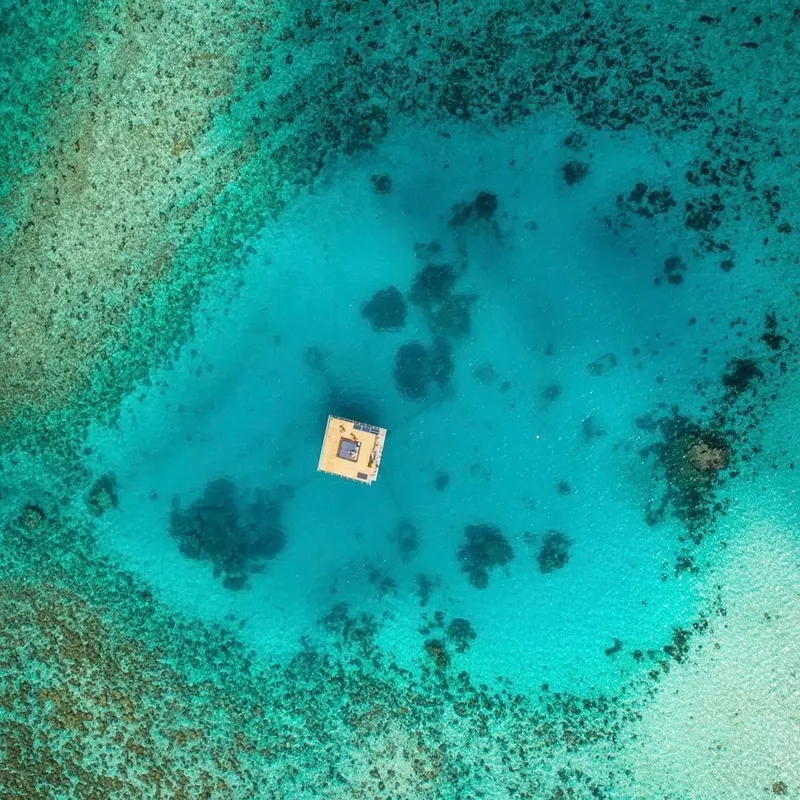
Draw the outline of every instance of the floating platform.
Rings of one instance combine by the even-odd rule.
[[[386,429],[347,419],[329,416],[327,423],[318,466],[319,471],[367,484],[373,483],[377,479],[385,438],[387,433]]]

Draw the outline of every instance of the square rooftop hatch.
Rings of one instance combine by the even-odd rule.
[[[340,440],[338,449],[337,456],[352,462],[357,462],[359,456],[359,452],[361,444],[360,442],[349,438],[342,437]]]

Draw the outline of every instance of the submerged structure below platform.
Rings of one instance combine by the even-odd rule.
[[[317,470],[371,485],[377,478],[385,439],[387,433],[386,429],[347,419],[329,416],[327,423]]]

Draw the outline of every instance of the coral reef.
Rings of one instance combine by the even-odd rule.
[[[684,274],[686,270],[686,265],[680,256],[675,255],[667,258],[664,263],[663,272],[666,277],[669,284],[676,285],[682,284],[684,280]],[[663,278],[659,277],[655,279],[655,284],[661,284]]]
[[[489,223],[496,234],[500,234],[494,219],[498,206],[498,200],[496,195],[487,191],[480,191],[474,201],[458,203],[454,206],[452,216],[448,224],[455,228],[460,227],[472,221]]]
[[[463,618],[454,618],[448,624],[446,630],[447,636],[452,643],[458,653],[463,653],[468,649],[472,641],[477,638],[477,634],[469,621]]]
[[[589,165],[583,162],[573,160],[564,164],[562,169],[565,182],[568,186],[572,186],[580,182],[589,174],[590,170]]]
[[[417,274],[408,293],[409,302],[419,307],[425,315],[434,336],[445,336],[457,339],[469,336],[471,329],[471,310],[478,297],[473,294],[459,294],[454,291],[459,274],[451,264],[426,263]]]
[[[421,401],[427,398],[432,383],[442,390],[446,388],[451,380],[454,367],[451,346],[446,340],[437,337],[430,349],[417,342],[402,345],[398,350],[395,357],[394,376],[395,385],[400,395],[409,400]]]
[[[285,548],[286,536],[281,520],[282,506],[293,494],[289,487],[281,487],[271,492],[256,490],[254,499],[250,500],[233,482],[223,477],[207,483],[202,496],[181,511],[179,497],[173,498],[169,532],[177,540],[180,552],[189,558],[211,562],[216,576],[223,576],[225,588],[240,589],[245,587],[249,573],[262,571],[264,562],[275,558]]]
[[[437,471],[434,481],[434,488],[438,491],[443,491],[449,485],[450,477],[448,472]]]
[[[448,300],[455,286],[458,276],[456,270],[449,264],[443,264],[427,263],[416,275],[408,294],[409,302],[420,307],[429,313],[438,305]]]
[[[394,285],[375,292],[371,299],[364,304],[361,309],[362,317],[368,320],[375,331],[394,331],[399,330],[405,325],[407,312],[404,299],[400,291]]]
[[[26,504],[23,508],[20,517],[20,522],[23,528],[28,532],[32,532],[38,529],[46,519],[46,515],[44,511],[40,506],[33,504]]]
[[[477,299],[475,295],[455,294],[450,296],[438,305],[431,309],[428,318],[432,332],[437,336],[447,336],[460,339],[467,338],[471,332],[471,317],[472,309]]]
[[[560,531],[552,530],[545,533],[540,545],[537,556],[538,567],[542,573],[549,573],[562,568],[568,563],[572,544],[572,540]]]
[[[425,607],[429,602],[434,589],[439,585],[439,580],[431,578],[427,575],[420,573],[415,578],[416,589],[420,607]]]
[[[397,583],[394,578],[384,572],[378,567],[374,565],[370,565],[367,569],[367,576],[369,584],[374,587],[377,593],[378,597],[397,594]]]
[[[613,656],[622,651],[623,647],[623,643],[619,638],[614,638],[613,644],[604,650],[605,655],[609,657]]]
[[[667,476],[677,490],[687,498],[704,491],[718,472],[727,468],[731,457],[731,449],[725,437],[716,431],[706,431],[694,429],[668,442],[664,456],[666,460]]]
[[[763,379],[764,373],[753,359],[745,358],[737,358],[729,362],[726,367],[726,370],[722,377],[722,384],[731,395],[737,395],[742,393],[750,387],[756,381]]]
[[[778,333],[778,323],[776,314],[773,311],[765,315],[764,327],[765,329],[759,340],[768,346],[771,350],[776,351],[780,350],[784,345],[788,344],[788,338]]]
[[[424,644],[424,649],[433,661],[437,669],[442,670],[449,666],[450,662],[450,657],[447,652],[445,642],[439,639],[429,639]]]
[[[688,445],[685,456],[686,466],[685,474],[689,480],[695,480],[699,477],[710,477],[720,470],[725,469],[728,465],[730,458],[730,448],[722,437],[716,434],[706,434]]]
[[[376,194],[389,194],[392,190],[392,180],[388,174],[380,174],[372,175],[370,179],[374,190]]]
[[[515,9],[478,8],[441,28],[433,25],[425,48],[417,46],[420,33],[395,7],[336,3],[326,15],[301,6],[282,16],[278,26],[253,21],[251,3],[235,0],[225,15],[166,14],[153,5],[107,15],[76,15],[70,24],[50,18],[40,27],[17,14],[3,45],[13,53],[11,84],[23,89],[8,95],[12,153],[24,153],[27,167],[8,162],[13,179],[3,182],[9,232],[3,239],[3,296],[11,299],[0,313],[0,327],[13,345],[0,353],[0,371],[9,381],[0,401],[0,420],[25,413],[25,432],[37,430],[38,414],[60,408],[81,390],[88,401],[72,411],[85,422],[97,408],[110,409],[151,363],[167,357],[191,334],[189,320],[209,271],[241,263],[241,244],[300,189],[310,185],[334,153],[361,153],[382,140],[394,124],[433,118],[505,129],[561,100],[581,131],[564,138],[564,147],[580,151],[592,130],[617,131],[644,125],[651,135],[697,132],[697,157],[685,176],[691,195],[678,210],[668,188],[639,181],[630,193],[632,213],[680,215],[702,244],[717,249],[716,226],[746,209],[754,221],[780,232],[791,230],[779,180],[760,186],[753,141],[768,141],[773,118],[787,112],[777,99],[758,117],[719,89],[729,79],[732,60],[757,95],[771,96],[770,64],[780,64],[779,41],[792,34],[793,16],[776,20],[772,42],[755,42],[749,15],[725,15],[729,33],[712,47],[703,47],[716,26],[696,25],[697,47],[685,48],[686,20],[671,11],[658,20],[628,8],[578,15],[565,26],[562,3],[543,5],[535,27],[522,23]],[[47,68],[69,72],[56,94],[35,90],[25,67],[29,38],[62,42],[58,58],[45,46]],[[587,75],[598,57],[619,69],[619,82],[601,81]],[[297,70],[298,52],[314,52],[318,41],[331,48],[330,58]],[[149,42],[142,71],[110,69],[141,50],[140,36]],[[497,215],[490,191],[471,201],[474,217]],[[34,121],[46,114],[52,124],[46,148],[30,135]],[[795,161],[793,144],[771,149],[777,170]],[[382,30],[381,38],[362,32],[355,43],[337,34],[346,27]],[[273,131],[289,126],[293,144],[274,140]],[[180,113],[164,115],[163,107],[181,97]],[[227,42],[228,48],[207,50],[208,41]],[[712,113],[722,121],[711,131],[706,124]],[[384,189],[386,174],[376,174],[375,188]],[[625,41],[627,54],[619,61],[618,41]],[[162,303],[152,301],[157,286],[163,289]],[[391,53],[378,40],[398,42]],[[88,206],[96,210],[88,217],[75,211]],[[532,49],[549,57],[530,59]],[[425,92],[416,81],[426,75]]]
[[[729,436],[719,430],[701,426],[674,410],[671,415],[657,420],[643,419],[637,421],[638,427],[660,432],[662,439],[643,449],[640,453],[645,457],[655,454],[654,473],[655,486],[661,485],[659,490],[654,491],[646,509],[646,518],[649,524],[658,524],[670,509],[686,525],[689,538],[695,543],[699,543],[712,522],[714,515],[724,509],[715,500],[715,492],[721,473],[728,468],[732,455],[732,447]],[[678,561],[684,556],[679,554]]]
[[[458,550],[457,555],[460,562],[462,571],[466,573],[471,584],[477,588],[482,589],[488,587],[489,571],[507,565],[514,557],[513,549],[499,528],[490,524],[469,525],[465,529],[466,542]]]
[[[794,112],[774,85],[798,16],[774,14],[759,34],[760,17],[721,8],[696,18],[666,4],[656,15],[628,6],[541,4],[534,17],[486,3],[463,13],[436,2],[429,29],[410,23],[418,8],[376,3],[282,6],[279,13],[234,0],[220,14],[145,2],[75,12],[75,27],[48,10],[40,32],[28,4],[3,25],[4,49],[19,27],[36,59],[8,47],[4,119],[48,119],[40,134],[28,121],[1,154],[2,210],[0,331],[8,345],[0,350],[0,415],[5,441],[57,448],[79,453],[82,426],[115,408],[123,393],[192,334],[191,317],[211,270],[236,272],[244,242],[338,154],[362,153],[407,120],[470,121],[487,128],[505,128],[557,102],[588,132],[646,128],[655,143],[660,133],[689,133],[698,157],[684,178],[694,196],[676,201],[670,188],[639,183],[619,207],[620,218],[679,217],[700,246],[719,256],[725,274],[749,257],[731,253],[718,232],[727,217],[778,233],[770,238],[769,262],[782,269],[797,255],[775,240],[792,232],[789,178],[798,153],[792,136],[775,143],[773,125]],[[13,511],[31,552],[84,591],[79,596],[51,586],[1,586],[0,731],[3,789],[15,797],[257,797],[265,791],[292,797],[314,786],[341,797],[525,796],[550,798],[632,796],[612,759],[623,739],[621,727],[639,714],[627,699],[550,694],[531,700],[498,684],[475,686],[466,672],[417,678],[388,660],[375,641],[376,621],[339,609],[330,619],[331,652],[305,645],[288,666],[260,670],[238,640],[215,636],[155,604],[142,583],[107,573],[87,531],[68,524],[38,494]],[[726,421],[665,430],[657,454],[658,479],[680,516],[691,521],[725,508],[712,493],[730,462],[729,427],[736,420],[728,407]],[[430,306],[429,321],[440,336],[468,336],[468,301],[448,294]],[[729,396],[746,395],[768,366],[745,366],[731,366],[721,380]],[[475,198],[464,222],[495,223],[497,199]],[[453,362],[444,350],[425,371],[429,383],[445,381]],[[776,765],[769,780],[776,795],[797,789]],[[169,650],[147,646],[127,635],[120,618]],[[238,516],[221,491],[221,520],[246,516],[237,493]],[[60,566],[43,548],[56,540],[68,545]],[[100,487],[94,509],[113,506],[114,492]],[[784,344],[769,328],[761,343],[775,354]],[[756,153],[759,142],[768,147],[767,185]],[[582,134],[572,134],[563,144],[576,151],[586,146]],[[700,436],[724,430],[727,448]],[[722,91],[731,78],[743,81],[742,92]],[[189,550],[212,561],[194,535]],[[382,174],[372,184],[378,194],[391,188]],[[740,97],[761,97],[760,115]],[[430,597],[430,578],[420,582],[420,599]],[[99,593],[107,606],[91,610],[89,600]],[[666,279],[677,284],[684,270],[674,269]],[[443,646],[428,656],[450,658]],[[485,585],[489,569],[473,571]],[[80,500],[86,485],[71,484]],[[17,534],[4,530],[4,546]]]
[[[206,681],[191,681],[164,660],[165,651],[129,636],[104,618],[103,609],[56,585],[1,581],[0,586],[0,631],[4,643],[0,657],[0,794],[18,798],[172,797],[185,800],[210,796],[228,799],[253,795],[255,784],[246,765],[257,741],[267,742],[277,730],[257,703],[235,710],[236,697]],[[232,639],[218,641],[216,664],[226,651],[247,662]],[[244,710],[264,726],[261,734],[253,728],[246,735],[237,717]]]
[[[93,516],[101,516],[107,509],[118,507],[118,498],[116,477],[111,473],[107,473],[100,477],[93,485],[90,490],[86,499],[86,504],[89,511]]]

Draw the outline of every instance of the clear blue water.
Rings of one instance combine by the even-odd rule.
[[[651,489],[651,473],[638,454],[635,420],[662,397],[687,397],[700,372],[695,343],[684,334],[689,316],[706,313],[704,283],[717,280],[717,264],[694,263],[690,286],[653,286],[664,258],[676,249],[669,231],[652,226],[618,241],[605,229],[600,214],[615,203],[614,187],[649,167],[645,141],[603,140],[595,158],[604,164],[578,187],[566,187],[560,171],[567,131],[539,122],[495,139],[456,129],[448,140],[421,129],[391,138],[367,159],[341,165],[318,193],[302,198],[260,236],[236,299],[208,303],[207,321],[178,366],[153,381],[157,389],[124,405],[119,429],[98,436],[95,464],[119,477],[120,511],[107,519],[106,543],[188,613],[199,607],[212,619],[236,612],[274,649],[276,624],[305,634],[335,598],[388,619],[382,635],[408,668],[421,660],[419,621],[436,610],[472,621],[478,636],[464,664],[489,678],[500,672],[535,687],[545,681],[572,691],[598,686],[611,690],[635,666],[628,652],[611,659],[603,652],[618,637],[629,650],[657,645],[694,612],[690,581],[660,580],[680,528],[647,526],[642,509]],[[218,476],[252,489],[290,484],[296,492],[286,509],[287,549],[240,595],[230,595],[213,576],[211,564],[185,563],[167,529],[172,496],[191,502]],[[402,330],[374,332],[360,310],[375,292],[391,285],[406,293],[426,261],[415,255],[415,244],[440,242],[439,262],[466,263],[457,291],[475,295],[470,335],[453,343],[453,378],[445,393],[434,384],[426,401],[408,401],[394,386],[395,353],[404,343],[433,341],[425,315],[412,306]],[[369,489],[315,473],[326,413],[344,413],[328,398],[331,388],[390,432],[379,482]],[[476,590],[461,571],[457,553],[469,524],[497,524],[512,545],[515,560],[492,574],[487,590]],[[497,223],[448,228],[453,207],[483,190],[498,195]],[[543,575],[535,556],[549,530],[560,530],[574,542],[567,568]],[[418,529],[418,549],[405,565],[391,533],[406,518]],[[419,608],[414,579],[421,573],[440,583],[425,610]],[[396,594],[383,598],[368,579],[373,568],[397,583]],[[586,366],[604,353],[615,353],[618,366],[595,377]],[[391,194],[376,195],[369,177],[378,173],[392,176]],[[605,433],[587,441],[581,423],[590,416]],[[324,366],[310,369],[305,355],[309,347],[321,350]],[[475,377],[481,365],[491,365],[494,378]],[[439,472],[450,478],[443,491],[434,487]],[[296,643],[287,636],[282,645],[291,653]]]
[[[2,494],[6,534],[3,622],[13,634],[28,607],[58,608],[36,618],[37,636],[73,624],[103,658],[31,650],[29,682],[45,688],[41,713],[21,701],[22,666],[6,653],[5,717],[91,748],[110,764],[92,772],[120,778],[105,796],[202,796],[208,774],[222,776],[211,797],[381,798],[576,797],[734,797],[737,791],[793,792],[794,722],[787,723],[784,750],[712,789],[691,777],[722,756],[677,756],[668,768],[645,769],[653,733],[638,722],[705,673],[703,638],[724,617],[728,544],[748,550],[753,519],[786,520],[783,498],[791,493],[794,444],[785,434],[793,369],[791,278],[778,225],[795,210],[788,200],[767,229],[761,206],[748,215],[748,191],[728,191],[725,224],[692,217],[704,178],[693,181],[709,119],[667,133],[658,125],[590,126],[565,108],[540,108],[526,118],[498,128],[448,117],[392,117],[387,135],[363,153],[330,151],[320,172],[272,211],[253,212],[248,235],[221,211],[210,227],[241,245],[241,264],[211,263],[192,317],[192,335],[166,363],[152,354],[148,377],[122,398],[112,424],[98,407],[79,443],[77,477],[47,473],[19,442],[7,445]],[[389,429],[379,479],[368,488],[315,471],[327,414],[354,417]],[[109,731],[63,722],[66,707],[53,699],[69,685],[102,718],[92,685],[135,698],[114,726],[158,719],[162,739],[144,732],[136,768],[162,771],[137,784],[119,768],[127,760]],[[40,773],[32,783],[8,780],[8,797],[88,797],[68,766],[61,787],[6,749],[9,774]],[[440,354],[439,373],[426,373],[423,396],[409,397],[398,384],[398,354],[411,343]],[[199,147],[214,162],[259,105],[257,93],[238,100]],[[400,326],[376,331],[364,309],[375,294],[391,288],[403,309]],[[452,270],[445,303],[416,304],[414,287],[431,264]],[[168,727],[202,730],[209,751],[178,755]],[[231,505],[206,494],[215,481],[227,481],[242,516],[230,523]],[[246,170],[226,188],[259,207]],[[468,547],[471,526],[497,534],[482,550]],[[182,253],[187,263],[205,258],[200,234]],[[269,540],[266,558],[246,548],[259,532]],[[181,278],[152,288],[157,305]],[[54,520],[39,497],[62,497]],[[180,794],[178,773],[186,770],[194,794]],[[297,68],[314,69],[315,55],[304,49]],[[84,600],[105,626],[84,623]],[[255,150],[253,171],[274,168]],[[753,157],[764,186],[771,169]],[[247,519],[247,510],[259,495],[264,504]],[[73,623],[58,616],[76,602]]]

